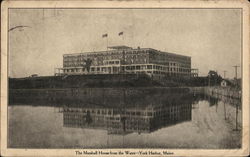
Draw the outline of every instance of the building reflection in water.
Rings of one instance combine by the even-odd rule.
[[[146,100],[143,105],[139,104],[139,106],[135,100],[135,105],[129,104],[130,105],[123,104],[111,105],[88,105],[84,104],[72,105],[73,104],[61,106],[60,110],[63,114],[63,123],[64,127],[78,128],[82,128],[103,129],[108,131],[108,134],[119,134],[123,135],[135,132],[136,133],[149,133],[161,128],[165,127],[186,121],[191,121],[192,113],[192,104],[193,100],[191,95],[181,97],[176,97],[175,99],[167,97],[160,99],[156,99],[150,98],[151,101]]]

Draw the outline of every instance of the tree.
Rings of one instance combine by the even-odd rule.
[[[87,69],[88,73],[90,71],[91,63],[92,65],[92,61],[89,57],[87,60],[84,59],[85,64],[82,66]]]
[[[210,70],[208,73],[208,77],[207,75],[208,80],[208,84],[212,86],[217,85],[219,85],[222,80],[222,77],[219,75],[218,74],[216,71]]]

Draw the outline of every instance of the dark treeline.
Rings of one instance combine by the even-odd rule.
[[[101,87],[105,88],[110,87],[141,87],[150,86],[148,87],[157,86],[162,86],[159,82],[152,80],[146,75],[140,74],[141,75],[133,74],[128,74],[124,75],[120,74],[111,74],[113,75],[105,74],[100,74],[98,75],[78,75],[54,76],[38,77],[16,78],[9,78],[9,88],[12,89],[31,89],[52,88],[73,88],[96,87],[100,88]]]
[[[187,77],[169,76],[156,79],[145,74],[110,74],[88,75],[75,75],[55,76],[37,77],[15,78],[9,78],[9,89],[34,89],[67,88],[112,88],[135,87],[181,87],[185,86],[192,87],[213,86],[217,86],[221,84],[222,77],[214,71],[210,71],[207,76],[201,77]],[[234,84],[227,80],[227,84],[233,88]]]

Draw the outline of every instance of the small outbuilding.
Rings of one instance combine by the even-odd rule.
[[[226,80],[222,80],[221,83],[222,88],[223,87],[227,87],[228,85],[227,81]]]

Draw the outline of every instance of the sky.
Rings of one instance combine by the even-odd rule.
[[[135,48],[139,46],[142,48],[153,48],[158,50],[190,56],[192,60],[192,68],[198,68],[200,77],[207,75],[209,70],[215,70],[223,77],[223,71],[227,71],[225,76],[232,79],[235,75],[234,65],[241,65],[241,10],[237,9],[9,9],[9,29],[21,25],[29,27],[19,28],[9,31],[9,77],[26,77],[35,74],[42,76],[54,75],[54,68],[58,68],[63,66],[63,54],[98,51],[101,50],[106,50],[107,46],[122,45],[126,45]],[[108,33],[108,38],[102,38],[102,35]],[[118,36],[118,32],[124,32],[123,36]],[[238,78],[241,74],[239,68],[238,70]]]

